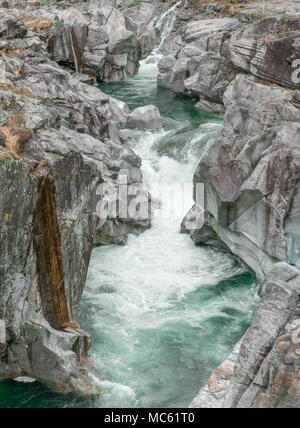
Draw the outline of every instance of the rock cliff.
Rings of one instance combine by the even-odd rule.
[[[221,13],[216,1],[216,11],[186,19],[188,10],[182,12],[165,48],[169,52],[160,62],[159,84],[195,98],[198,106],[219,113],[225,111],[222,138],[209,143],[195,173],[194,183],[205,183],[205,208],[202,224],[194,230],[187,230],[187,224],[202,208],[196,204],[183,221],[182,232],[189,233],[197,245],[210,245],[235,254],[256,273],[260,286],[261,301],[254,320],[236,351],[215,372],[193,403],[192,407],[300,407],[299,380],[299,344],[300,252],[299,229],[300,155],[299,146],[300,138],[299,81],[295,68],[299,63],[300,2],[268,1],[260,4],[244,4],[230,17]]]
[[[127,121],[129,113],[128,107],[85,82],[91,83],[90,76],[61,67],[58,63],[69,63],[73,61],[72,51],[64,50],[63,40],[69,35],[80,44],[83,38],[93,35],[81,23],[81,17],[73,33],[67,21],[79,16],[76,8],[58,10],[58,18],[52,16],[51,8],[36,9],[23,2],[1,2],[0,19],[0,177],[1,185],[0,218],[0,379],[26,375],[39,380],[61,391],[94,392],[90,374],[92,370],[88,357],[90,338],[76,322],[77,310],[85,282],[93,244],[126,243],[128,233],[139,233],[150,227],[149,219],[141,219],[133,213],[126,219],[97,218],[96,212],[100,198],[104,197],[99,186],[105,184],[116,189],[119,173],[126,174],[128,186],[137,186],[141,192],[142,173],[140,169],[141,160],[132,150],[127,141],[119,132],[120,125]],[[102,14],[92,2],[85,5],[102,20]],[[138,45],[136,35],[126,33],[129,42],[126,49],[132,49],[131,41]],[[98,75],[100,62],[88,69]],[[120,12],[108,3],[110,12],[119,16]],[[144,190],[144,198],[150,201],[150,195]],[[112,59],[105,46],[108,61]],[[82,64],[88,64],[83,54]],[[110,80],[118,76],[112,72]],[[58,38],[57,27],[62,30]],[[65,18],[63,24],[60,12]]]
[[[2,14],[6,13],[4,8],[9,9],[23,24],[23,28],[36,32],[45,43],[52,59],[62,65],[72,68],[78,72],[86,73],[95,78],[102,81],[113,82],[134,76],[137,72],[139,67],[139,60],[149,54],[158,40],[161,32],[155,25],[156,20],[161,12],[161,7],[150,2],[139,2],[134,8],[129,7],[132,2],[125,0],[120,1],[114,0],[91,0],[87,2],[74,1],[70,4],[50,2],[47,7],[41,6],[39,2],[1,2]]]

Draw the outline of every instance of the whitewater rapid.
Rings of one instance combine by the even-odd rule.
[[[138,237],[130,236],[127,247],[112,246],[96,248],[93,253],[81,310],[82,325],[92,332],[93,347],[91,356],[101,377],[100,387],[103,392],[97,405],[103,407],[187,407],[211,372],[226,356],[240,338],[251,321],[255,304],[255,279],[229,255],[211,249],[196,247],[188,236],[179,233],[183,216],[193,204],[191,190],[190,197],[183,199],[181,194],[174,192],[171,198],[160,199],[160,206],[152,223],[152,228]],[[212,118],[196,128],[196,137],[185,146],[185,162],[180,162],[167,156],[159,156],[157,149],[167,131],[147,131],[131,130],[123,131],[131,136],[133,148],[143,160],[144,183],[150,189],[153,183],[178,184],[192,183],[193,173],[198,160],[193,154],[193,142],[200,139],[207,140],[221,132],[221,122]],[[122,93],[124,101],[136,106],[155,98],[164,115],[172,107],[165,96],[158,100],[156,85],[157,66],[144,61],[138,76],[123,84],[102,86],[103,90],[119,98]],[[162,214],[163,210],[173,213],[168,219]],[[187,119],[182,110],[178,120]],[[172,104],[178,107],[180,100]]]
[[[173,198],[167,192],[158,195],[160,206],[153,220],[151,229],[138,237],[130,236],[127,247],[109,246],[94,249],[89,269],[88,278],[79,312],[79,321],[83,329],[92,335],[91,358],[100,376],[100,380],[94,376],[94,381],[101,390],[101,396],[87,397],[58,394],[39,383],[26,384],[9,381],[0,383],[0,400],[3,407],[57,408],[88,407],[143,407],[147,408],[164,407],[182,408],[188,406],[216,367],[224,360],[243,335],[251,322],[258,302],[255,278],[231,256],[208,248],[196,247],[189,236],[179,234],[182,218],[192,205],[192,182],[194,170],[208,142],[221,134],[222,121],[206,112],[198,112],[191,98],[175,96],[172,92],[157,87],[157,62],[160,56],[159,49],[155,49],[153,57],[142,61],[139,74],[134,78],[118,83],[100,84],[103,91],[127,103],[131,110],[142,105],[154,104],[158,107],[164,119],[165,130],[157,132],[134,130],[124,130],[132,139],[132,146],[143,161],[144,184],[153,192],[153,183],[183,186],[187,184],[190,190],[183,199],[181,192],[173,192]],[[175,18],[169,11],[155,25],[161,26],[164,37],[171,33]],[[188,138],[181,133],[177,141],[170,144],[169,138],[174,130],[185,126],[192,131]]]

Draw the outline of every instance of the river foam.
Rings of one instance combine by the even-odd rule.
[[[174,191],[172,197],[160,193],[160,206],[153,221],[152,228],[139,237],[131,236],[126,247],[111,246],[94,249],[81,311],[83,323],[86,329],[92,325],[93,344],[92,357],[104,381],[105,388],[97,405],[106,407],[187,407],[211,372],[227,355],[246,330],[252,318],[255,307],[255,279],[230,255],[206,248],[196,247],[188,236],[179,233],[182,217],[192,205],[192,190],[189,197],[182,199],[182,195]],[[138,76],[129,81],[116,84],[101,85],[103,90],[128,102],[131,108],[150,103],[157,104],[165,118],[169,111],[172,120],[193,122],[194,134],[183,146],[184,155],[181,162],[168,156],[158,154],[160,140],[168,135],[167,131],[149,131],[131,130],[125,131],[132,139],[133,148],[143,159],[142,169],[146,186],[153,187],[153,183],[161,183],[169,185],[192,183],[193,173],[198,160],[193,150],[195,141],[216,138],[221,131],[221,122],[202,113],[196,114],[186,99],[175,97],[171,105],[167,98],[174,95],[156,89],[157,67],[144,61]],[[163,212],[173,213],[167,219]]]
[[[0,399],[2,407],[187,407],[215,368],[224,360],[244,333],[252,320],[257,303],[255,278],[231,256],[208,248],[196,247],[188,236],[179,234],[182,217],[192,204],[192,192],[183,200],[175,191],[173,198],[160,197],[161,204],[151,229],[138,237],[130,236],[127,247],[112,246],[96,248],[93,252],[87,282],[80,309],[80,323],[92,336],[91,358],[100,374],[97,384],[103,393],[98,397],[86,398],[56,394],[38,383],[22,384],[15,382],[0,383]],[[144,60],[138,76],[125,82],[101,85],[104,91],[128,103],[131,109],[146,104],[156,104],[169,125],[177,129],[189,121],[194,129],[192,137],[182,145],[180,160],[161,154],[161,139],[167,137],[169,131],[154,132],[135,130],[123,131],[131,135],[133,148],[143,159],[144,182],[149,188],[155,182],[181,185],[192,182],[193,173],[199,156],[198,148],[221,132],[221,122],[207,113],[196,111],[193,100],[176,96],[169,91],[157,89],[156,83],[157,67],[155,63],[149,64]],[[166,209],[174,213],[167,219],[161,212]]]

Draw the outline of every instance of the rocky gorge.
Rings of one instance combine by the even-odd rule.
[[[300,355],[298,335],[300,308],[299,170],[300,102],[298,89],[300,6],[298,1],[234,2],[179,2],[175,5],[146,1],[136,3],[114,0],[97,0],[57,6],[16,0],[0,2],[0,167],[2,190],[0,201],[1,258],[0,271],[0,378],[6,379],[26,375],[64,392],[74,391],[89,394],[96,391],[92,364],[88,356],[90,338],[77,322],[78,305],[84,288],[93,245],[126,244],[129,233],[137,235],[150,228],[150,220],[133,215],[125,220],[108,218],[100,223],[96,214],[98,186],[106,182],[114,188],[120,171],[128,170],[128,185],[140,186],[143,181],[142,160],[132,149],[130,140],[120,128],[127,126],[142,129],[161,130],[165,124],[155,106],[140,107],[131,112],[127,105],[93,86],[95,81],[116,82],[136,75],[141,61],[159,44],[160,50],[158,85],[193,100],[197,109],[224,116],[221,138],[209,140],[194,175],[194,184],[205,183],[204,221],[197,229],[189,230],[188,224],[203,208],[196,203],[182,223],[182,233],[188,233],[198,246],[209,246],[234,255],[255,273],[259,284],[260,303],[251,325],[231,356],[217,369],[192,403],[191,407],[300,407],[299,379]],[[151,201],[151,196],[144,187],[145,199]],[[230,8],[223,8],[224,3],[230,3]]]

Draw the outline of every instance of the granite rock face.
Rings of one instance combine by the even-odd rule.
[[[223,102],[225,110],[222,138],[210,142],[195,172],[194,184],[205,183],[204,207],[200,206],[195,197],[195,205],[183,221],[182,232],[189,233],[197,245],[209,245],[235,254],[256,273],[260,288],[261,301],[254,320],[240,344],[240,350],[219,367],[194,401],[191,407],[214,407],[299,408],[299,327],[300,273],[299,269],[300,247],[299,233],[300,217],[299,193],[300,185],[300,125],[299,95],[294,72],[296,61],[300,64],[299,45],[299,2],[270,1],[251,5],[241,12],[238,24],[225,43],[222,51],[225,57],[233,66],[234,77],[219,100]],[[161,63],[161,78],[168,69],[174,72],[179,61],[178,54],[187,46],[181,46],[174,59],[169,54]],[[199,102],[201,107],[217,101],[210,91]],[[203,207],[205,212],[194,229],[189,229],[188,224],[200,214]],[[198,87],[206,83],[205,74],[194,78]],[[179,88],[180,92],[186,91],[185,79],[184,85]],[[181,61],[185,68],[186,55]]]
[[[234,373],[229,390],[225,398],[224,407],[234,407],[243,408],[248,407],[261,408],[299,408],[300,404],[299,387],[299,323],[300,271],[285,263],[277,263],[268,273],[260,293],[262,298],[253,323],[243,339],[240,352],[234,368]]]
[[[158,83],[159,85],[170,89],[177,93],[189,95],[197,98],[200,103],[204,101],[206,109],[215,112],[222,112],[223,95],[226,88],[235,76],[234,69],[228,55],[228,43],[232,34],[241,24],[237,19],[233,18],[206,19],[202,17],[194,17],[187,20],[180,20],[183,11],[178,16],[178,24],[171,35],[165,41],[162,47],[168,55],[159,62],[159,70]]]
[[[125,243],[129,232],[138,234],[150,227],[150,219],[141,219],[136,212],[120,218],[109,218],[109,211],[99,219],[98,205],[106,199],[101,186],[108,186],[117,193],[118,178],[121,173],[126,175],[125,191],[129,185],[142,190],[141,159],[132,151],[127,140],[118,133],[123,119],[116,113],[120,108],[127,112],[128,108],[94,87],[83,83],[85,76],[70,73],[52,61],[39,31],[35,27],[24,32],[22,18],[10,19],[0,17],[0,26],[7,30],[0,40],[0,177],[2,189],[0,203],[0,379],[27,375],[64,392],[75,391],[87,394],[95,391],[90,376],[92,368],[88,358],[90,336],[82,330],[76,321],[78,306],[85,282],[93,244]],[[150,195],[144,190],[145,201],[150,201]]]
[[[47,43],[48,50],[53,60],[61,64],[72,68],[78,72],[86,73],[101,81],[113,82],[132,77],[139,71],[139,60],[149,54],[159,38],[160,34],[151,24],[152,20],[158,15],[160,8],[147,2],[142,2],[133,8],[127,8],[131,2],[125,0],[118,2],[111,0],[91,0],[87,2],[79,1],[67,8],[50,5],[46,7],[24,5],[22,9],[14,9],[28,29],[37,31],[42,39]]]
[[[231,251],[247,264],[256,274],[261,286],[261,302],[254,321],[243,339],[230,386],[223,394],[222,407],[299,407],[298,395],[292,399],[290,388],[295,387],[292,378],[297,372],[297,348],[294,343],[284,349],[285,345],[276,345],[280,337],[299,313],[299,272],[297,267],[299,263],[299,200],[298,196],[300,183],[299,171],[300,111],[294,104],[294,92],[270,85],[260,83],[250,76],[238,75],[224,94],[224,102],[226,109],[222,138],[211,143],[201,160],[194,177],[195,183],[205,183],[205,212],[203,224],[190,232],[193,240],[199,245],[212,245],[218,248]],[[197,401],[207,398],[207,391],[203,389]],[[183,223],[183,232],[186,223],[193,214],[192,211]],[[196,205],[194,211],[201,208]]]
[[[218,16],[218,10],[217,3],[211,5],[210,9],[201,15],[196,15],[189,8],[180,10],[176,17],[176,21],[171,33],[162,44],[162,50],[164,55],[159,64],[158,84],[175,92],[192,96],[198,101],[197,108],[211,111],[217,114],[224,114],[223,99],[224,93],[229,84],[241,70],[266,81],[293,89],[297,88],[297,64],[295,60],[299,59],[299,23],[300,7],[298,1],[273,1],[241,5],[241,12],[234,17]]]
[[[207,212],[206,225],[212,227],[217,233],[230,249],[242,257],[245,262],[257,273],[259,279],[263,279],[268,268],[274,261],[287,261],[295,264],[299,253],[297,228],[292,228],[298,208],[296,196],[298,192],[299,180],[297,173],[299,169],[299,128],[300,110],[293,105],[293,92],[271,86],[261,84],[250,78],[239,75],[225,93],[224,102],[227,108],[224,120],[223,138],[212,143],[201,160],[194,177],[195,182],[206,183],[205,203]],[[198,234],[196,239],[198,243],[206,243],[206,234],[203,238]],[[238,235],[240,242],[240,248],[236,239]],[[244,246],[248,246],[246,254]]]
[[[250,73],[264,80],[294,89],[297,87],[297,82],[293,80],[293,64],[295,60],[299,59],[300,47],[300,38],[299,34],[300,26],[300,22],[299,17],[286,15],[272,16],[265,11],[264,18],[234,33],[231,39],[230,46],[231,60],[235,67]]]

